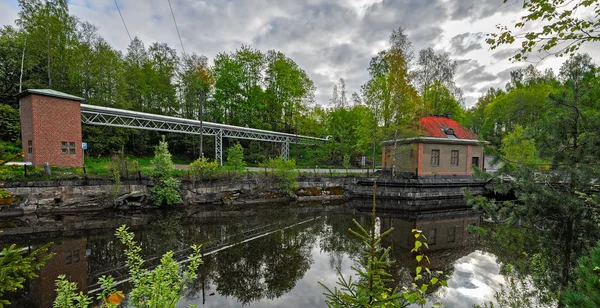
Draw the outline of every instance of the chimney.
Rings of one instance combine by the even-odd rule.
[[[445,112],[444,116],[449,119],[452,119],[452,113],[450,112],[446,113]]]

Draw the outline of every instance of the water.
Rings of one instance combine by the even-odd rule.
[[[118,281],[125,281],[117,287],[125,291],[129,288],[122,247],[114,235],[115,228],[125,223],[134,231],[149,265],[157,264],[161,255],[172,249],[178,259],[184,260],[191,244],[204,244],[204,255],[198,278],[187,289],[179,307],[195,304],[203,307],[323,307],[325,298],[319,281],[333,288],[337,279],[336,267],[346,276],[351,275],[360,248],[360,242],[347,231],[355,217],[363,225],[370,225],[370,215],[347,206],[296,206],[272,205],[261,207],[253,206],[246,209],[222,210],[210,208],[129,213],[111,212],[87,214],[31,216],[0,222],[0,228],[5,232],[0,238],[1,247],[13,242],[25,247],[34,247],[53,241],[52,251],[55,255],[40,272],[40,277],[28,283],[26,290],[9,295],[14,307],[50,307],[55,296],[54,281],[59,274],[65,274],[85,291],[93,293],[98,289],[97,278],[102,275],[112,275]],[[411,229],[421,229],[429,239],[431,249],[427,254],[432,261],[430,268],[449,273],[448,288],[432,289],[431,296],[439,299],[449,307],[466,307],[491,299],[503,280],[494,256],[483,253],[479,250],[476,237],[465,230],[469,224],[480,225],[479,213],[466,210],[453,210],[444,212],[415,214],[379,213],[376,226],[380,230],[395,229],[384,241],[384,246],[392,246],[391,258],[397,262],[389,269],[397,281],[411,281],[411,272],[417,264],[410,252],[413,244]]]

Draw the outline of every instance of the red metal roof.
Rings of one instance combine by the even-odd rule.
[[[451,128],[454,132],[455,136],[460,139],[476,139],[479,137],[475,133],[464,127],[453,120],[443,116],[428,116],[420,119],[420,123],[423,129],[422,132],[422,136],[431,137],[444,138],[448,138],[448,135],[444,131],[444,129]]]

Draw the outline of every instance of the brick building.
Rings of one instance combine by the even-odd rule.
[[[384,141],[382,145],[382,165],[385,170],[391,170],[394,163],[394,145],[395,147],[395,172],[401,174],[409,174],[419,176],[450,175],[471,175],[471,166],[483,167],[484,156],[482,143],[476,134],[452,120],[451,114],[428,116],[420,119],[420,131],[418,137]]]
[[[47,161],[51,166],[64,167],[81,167],[83,163],[80,103],[85,99],[64,93],[47,89],[29,89],[17,95],[20,101],[21,136],[25,162],[30,162],[35,166],[41,166]]]

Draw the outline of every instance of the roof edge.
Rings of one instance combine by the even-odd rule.
[[[403,144],[416,143],[434,143],[455,144],[465,144],[478,145],[489,144],[489,141],[484,141],[477,139],[454,139],[434,137],[415,137],[413,138],[405,138],[393,140],[386,140],[381,142],[382,145],[397,143]]]
[[[34,94],[37,95],[53,97],[66,99],[75,101],[84,102],[86,101],[86,99],[58,91],[50,89],[28,89],[23,91],[16,95],[14,97],[21,98],[25,96]]]

